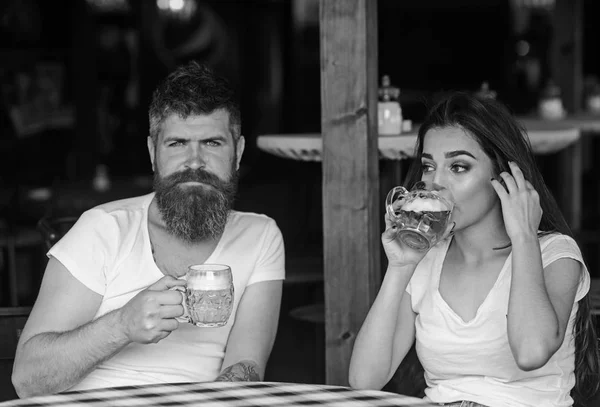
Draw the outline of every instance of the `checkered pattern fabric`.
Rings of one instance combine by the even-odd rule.
[[[171,406],[234,407],[273,406],[311,406],[340,407],[387,406],[415,406],[422,407],[433,406],[420,399],[381,391],[359,391],[344,387],[319,385],[265,382],[216,382],[212,383],[186,383],[134,386],[63,393],[58,395],[37,397],[0,403],[0,407],[17,406],[60,406],[67,407],[84,406],[88,407]]]

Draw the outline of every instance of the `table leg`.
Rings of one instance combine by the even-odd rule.
[[[572,230],[577,233],[581,228],[582,190],[583,156],[581,139],[558,153],[558,187],[561,192],[557,199],[567,222]]]
[[[17,276],[16,253],[16,243],[14,237],[10,236],[8,240],[7,249],[8,268],[9,286],[10,291],[9,295],[11,307],[18,307],[18,291]]]

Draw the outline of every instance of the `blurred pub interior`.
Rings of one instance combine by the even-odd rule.
[[[158,82],[178,64],[194,59],[208,64],[230,80],[239,92],[246,143],[237,209],[265,213],[277,220],[286,241],[287,266],[290,276],[322,273],[321,163],[283,159],[258,150],[255,139],[262,134],[320,132],[320,73],[318,0],[3,0],[0,4],[0,229],[2,245],[0,256],[0,307],[27,307],[33,305],[46,260],[45,253],[48,236],[43,236],[37,227],[39,219],[78,215],[84,210],[106,201],[151,191],[151,171],[146,144],[148,128],[147,110],[152,91]],[[379,76],[390,75],[393,84],[401,89],[400,101],[405,117],[416,123],[422,120],[430,97],[439,90],[460,89],[476,91],[485,80],[517,115],[532,114],[546,85],[559,73],[551,70],[552,44],[556,29],[553,13],[554,0],[378,0]],[[293,279],[285,285],[279,332],[266,378],[280,381],[323,382],[322,326],[291,312],[301,306],[320,302],[323,296],[320,278]],[[600,75],[598,56],[600,4],[594,0],[582,0],[582,74],[586,84],[593,84]],[[587,151],[583,185],[582,226],[592,234],[597,234],[600,220],[597,215],[600,169],[593,158],[599,153],[596,142]],[[599,240],[580,240],[591,274],[600,278],[598,259]],[[552,190],[556,190],[555,155],[539,156],[539,163]],[[0,394],[10,390],[10,362],[5,362],[0,380]],[[3,348],[14,346],[14,337],[2,341]],[[6,322],[0,328],[9,331],[12,322]],[[4,360],[12,357],[7,349]]]

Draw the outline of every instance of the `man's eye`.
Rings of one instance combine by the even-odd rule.
[[[209,140],[205,143],[208,145],[214,147],[220,146],[222,144],[218,141],[213,140]]]
[[[183,142],[181,141],[174,141],[168,144],[169,147],[174,147],[183,145]]]

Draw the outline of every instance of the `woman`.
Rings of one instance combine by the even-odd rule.
[[[352,387],[380,389],[389,381],[415,340],[418,357],[425,370],[426,398],[436,403],[479,406],[568,406],[598,389],[598,351],[595,332],[591,321],[588,295],[590,277],[579,250],[557,205],[544,183],[523,130],[504,107],[493,99],[481,99],[465,93],[455,93],[445,97],[435,105],[419,130],[415,163],[409,175],[409,185],[418,180],[432,181],[450,190],[455,199],[455,206],[445,239],[425,253],[412,250],[396,239],[396,228],[387,216],[382,241],[388,261],[387,271],[377,297],[356,339],[351,360],[349,381]]]

